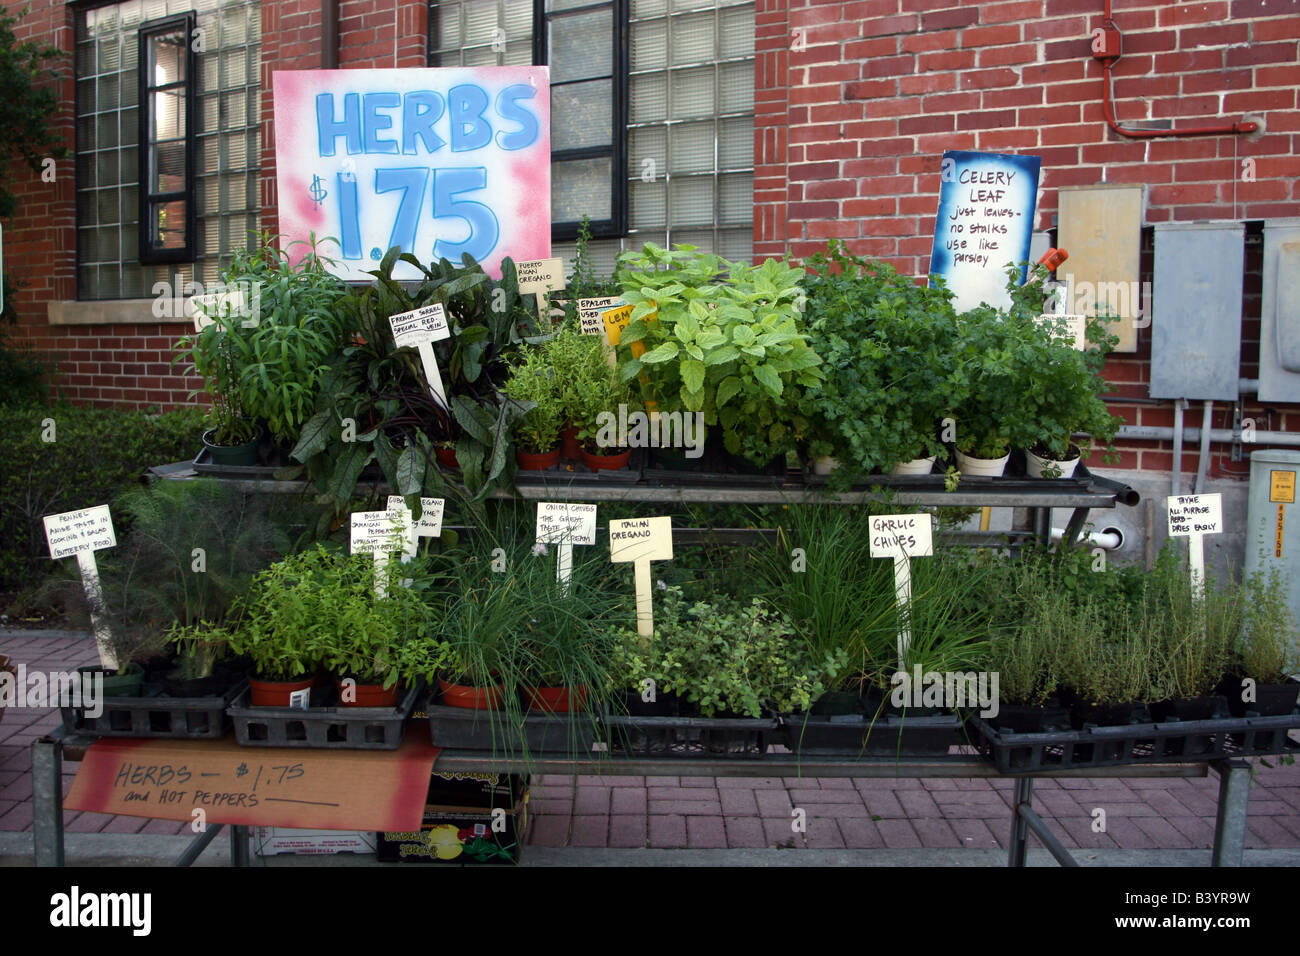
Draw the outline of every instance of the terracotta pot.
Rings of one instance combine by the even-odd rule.
[[[460,468],[454,448],[447,448],[439,446],[435,448],[435,457],[439,464],[449,468]]]
[[[477,710],[501,710],[503,702],[503,692],[499,685],[483,688],[467,685],[453,684],[439,676],[438,681],[442,705]]]
[[[314,676],[292,681],[267,681],[250,677],[250,706],[287,707],[291,706],[291,696],[294,692],[306,690],[310,691],[315,682]]]
[[[380,684],[369,684],[357,682],[354,689],[355,701],[345,701],[343,679],[337,679],[336,684],[338,689],[340,706],[351,707],[396,707],[401,689],[400,682],[387,689]]]
[[[608,470],[617,470],[627,467],[631,454],[631,448],[619,454],[609,455],[600,455],[589,453],[585,447],[580,447],[582,461],[591,471]]]
[[[581,446],[578,437],[579,428],[575,427],[568,427],[561,431],[561,456],[568,460],[581,460]]]
[[[540,686],[536,687],[524,686],[523,691],[530,709],[550,713],[564,713],[585,711],[590,690],[586,684],[573,688],[565,686],[551,687]]]
[[[516,460],[519,468],[526,470],[544,470],[558,465],[561,453],[560,449],[556,448],[549,452],[537,454],[516,449]]]

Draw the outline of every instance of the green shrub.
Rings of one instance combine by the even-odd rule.
[[[50,567],[42,520],[43,516],[111,502],[141,476],[149,466],[192,458],[199,447],[202,413],[195,408],[160,414],[144,410],[98,409],[60,405],[5,409],[5,429],[0,442],[0,590],[13,590],[35,583]]]

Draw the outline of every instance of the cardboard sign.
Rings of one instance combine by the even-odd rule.
[[[85,754],[64,806],[69,809],[191,822],[200,808],[207,824],[357,830],[417,829],[421,821],[431,772],[438,750],[417,734],[408,734],[398,750],[319,750],[284,748],[239,748],[231,738],[219,741],[100,739]]]
[[[1285,470],[1270,470],[1270,491],[1269,502],[1274,503],[1282,503],[1286,504],[1295,503],[1296,479],[1296,472]]]
[[[593,504],[539,502],[537,507],[536,530],[536,541],[540,543],[564,543],[580,545],[595,545],[597,506]]]
[[[421,497],[421,518],[414,524],[413,531],[416,536],[425,536],[440,537],[445,509],[445,499],[439,498]],[[389,495],[387,501],[387,506],[390,511],[398,510],[405,511],[410,521],[411,512],[406,506],[405,499],[398,495]]]
[[[930,266],[930,275],[944,278],[948,289],[955,293],[954,306],[960,313],[983,303],[999,307],[1011,306],[1006,287],[1006,266],[1028,261],[1034,222],[1041,159],[1037,157],[950,150],[944,152],[941,164],[941,185]],[[1020,280],[1023,284],[1026,274],[1022,267]]]
[[[351,513],[350,554],[368,553],[372,554],[402,551],[413,530],[411,513],[408,509],[358,512]]]
[[[116,547],[115,533],[108,504],[75,511],[47,516],[43,519],[51,558],[57,560],[81,553]]]
[[[563,260],[559,258],[548,258],[539,260],[521,261],[516,263],[519,294],[524,295],[562,290],[565,286]]]
[[[1175,496],[1167,498],[1168,510],[1168,535],[1173,536],[1187,536],[1222,532],[1222,517],[1221,494],[1211,494],[1180,496]]]
[[[614,296],[605,297],[585,298],[577,299],[577,315],[581,331],[585,334],[601,335],[606,332],[602,313],[626,304],[620,297]]]
[[[658,517],[611,520],[609,526],[611,561],[618,563],[627,562],[669,560],[673,558],[671,518],[667,516]]]
[[[444,308],[439,302],[418,309],[390,316],[389,320],[397,347],[417,346],[423,343],[432,343],[449,337],[450,333]]]
[[[625,305],[603,312],[601,317],[608,340],[611,345],[618,345],[621,337],[621,333],[631,322],[631,317],[634,307],[630,305]]]
[[[927,513],[870,516],[870,554],[872,558],[929,556],[933,555],[932,530],[932,516]]]
[[[1088,316],[1080,314],[1044,314],[1039,317],[1039,322],[1049,326],[1058,334],[1071,340],[1075,350],[1084,351],[1087,347],[1086,333],[1087,329]]]
[[[309,70],[276,71],[272,75],[280,245],[296,263],[313,233],[331,271],[346,281],[372,282],[369,273],[393,246],[427,262],[445,258],[458,265],[466,253],[498,279],[506,255],[517,262],[551,257],[550,87],[548,67],[489,67]],[[398,260],[392,272],[395,281],[419,281],[425,277],[415,266]]]

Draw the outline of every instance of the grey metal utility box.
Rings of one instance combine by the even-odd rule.
[[[1300,218],[1266,220],[1264,226],[1264,252],[1258,398],[1265,402],[1300,402]]]
[[[1205,223],[1157,223],[1155,234],[1150,397],[1232,401],[1239,396],[1244,248],[1244,225],[1233,222]]]
[[[1300,474],[1300,450],[1262,449],[1251,452],[1245,562],[1246,574],[1276,572],[1282,577],[1290,610],[1296,621],[1300,621],[1300,507],[1297,503],[1297,478]],[[1293,626],[1290,630],[1294,656],[1297,635]],[[1300,666],[1300,658],[1293,657],[1293,662]]]

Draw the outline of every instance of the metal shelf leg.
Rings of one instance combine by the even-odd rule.
[[[38,739],[31,744],[31,755],[33,782],[33,834],[36,866],[64,866],[64,837],[62,815],[62,743],[56,740]]]
[[[231,852],[231,865],[235,867],[246,867],[250,865],[249,858],[249,832],[247,827],[231,825],[230,830]]]
[[[1008,867],[1025,867],[1029,830],[1027,822],[1020,815],[1019,808],[1022,804],[1028,805],[1032,802],[1033,777],[1016,778],[1012,811],[1012,829],[1009,844]]]
[[[1219,775],[1220,781],[1212,865],[1216,867],[1240,867],[1243,861],[1251,772],[1250,764],[1242,759],[1217,761],[1212,765]]]

